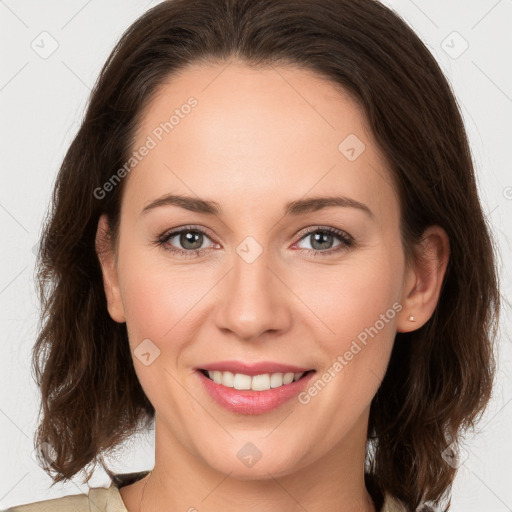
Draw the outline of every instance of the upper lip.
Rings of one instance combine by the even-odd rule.
[[[252,376],[269,373],[297,373],[306,372],[313,369],[273,362],[267,361],[252,363],[246,363],[238,361],[220,361],[218,362],[210,363],[197,367],[198,370],[217,371],[228,371],[234,373],[239,373]]]

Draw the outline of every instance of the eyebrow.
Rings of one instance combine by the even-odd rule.
[[[372,218],[374,218],[374,214],[366,204],[360,202],[350,198],[341,196],[331,196],[329,197],[315,197],[293,201],[286,204],[284,210],[284,216],[297,216],[316,211],[330,207],[341,207],[358,209],[364,212]],[[143,208],[141,215],[160,207],[167,206],[176,206],[194,212],[212,215],[221,215],[222,209],[217,202],[182,195],[172,194],[167,194],[151,202]]]

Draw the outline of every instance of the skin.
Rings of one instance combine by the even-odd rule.
[[[147,337],[161,352],[147,367],[134,354],[133,363],[142,387],[155,408],[155,465],[151,476],[120,490],[128,511],[137,512],[145,484],[142,510],[257,511],[375,511],[363,480],[365,446],[370,404],[387,369],[395,334],[420,328],[430,317],[436,307],[450,249],[446,233],[438,226],[428,228],[420,248],[425,257],[406,266],[399,228],[400,206],[386,161],[374,139],[361,108],[336,85],[308,71],[294,67],[252,68],[238,61],[195,65],[167,82],[145,110],[134,145],[138,149],[157,126],[192,95],[199,103],[128,175],[121,207],[120,237],[114,251],[108,243],[106,217],[98,223],[97,242],[111,318],[126,323],[132,352]],[[248,416],[230,412],[215,404],[201,385],[193,368],[219,360],[277,361],[315,369],[320,377],[366,327],[372,326],[396,302],[403,307],[307,405],[294,399],[267,414]],[[186,225],[205,231],[200,256],[184,257],[154,243],[161,234]],[[342,195],[365,204],[373,215],[356,208],[334,206],[296,216],[282,216],[286,202],[312,197]],[[223,212],[210,216],[167,204],[141,215],[142,208],[169,192],[218,202]],[[334,235],[322,248],[304,230],[310,227],[330,227],[344,231],[355,240],[350,247]],[[355,161],[349,161],[337,148],[348,134],[355,134],[367,147]],[[249,264],[235,250],[250,235],[264,251]],[[241,463],[236,453],[249,441],[263,454],[252,468]],[[165,246],[188,250],[177,235]]]

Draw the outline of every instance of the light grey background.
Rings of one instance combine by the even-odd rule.
[[[57,1],[0,0],[0,33],[2,64],[0,70],[1,152],[0,224],[1,228],[0,313],[2,340],[0,383],[0,511],[13,505],[88,491],[77,481],[49,488],[51,481],[32,459],[32,440],[36,424],[39,395],[30,373],[30,352],[38,327],[38,304],[34,289],[34,253],[56,173],[65,151],[79,125],[90,90],[105,60],[122,32],[142,13],[157,2],[130,0],[79,0]],[[512,0],[431,1],[421,0],[388,0],[388,4],[408,22],[431,50],[449,79],[460,104],[470,135],[483,205],[492,224],[501,252],[502,295],[510,297],[511,283],[510,276],[512,201],[512,177],[510,160],[512,101]],[[453,492],[452,512],[512,512],[511,459],[512,398],[510,308],[505,302],[502,315],[498,379],[493,400],[479,427],[478,436],[469,436]],[[153,464],[153,436],[151,431],[147,436],[133,439],[111,464],[122,472],[151,468]],[[109,485],[109,478],[98,470],[89,485]]]

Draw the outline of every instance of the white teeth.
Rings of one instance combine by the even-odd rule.
[[[270,389],[270,380],[271,378],[269,374],[265,374],[261,375],[253,376],[251,380],[251,388],[252,390],[261,391]]]
[[[270,387],[273,388],[279,387],[283,385],[283,373],[276,373],[271,375],[270,380]]]
[[[286,373],[283,378],[283,383],[286,384],[290,384],[294,379],[294,373]]]
[[[250,376],[242,374],[237,373],[234,377],[233,387],[236,389],[241,390],[247,390],[251,389],[251,382],[252,378]]]
[[[257,375],[252,377],[247,375],[238,373],[234,374],[228,371],[224,372],[215,370],[207,372],[210,378],[216,383],[228,387],[234,388],[238,390],[248,390],[263,391],[289,384],[300,379],[304,374],[304,372],[296,373],[278,373]]]

